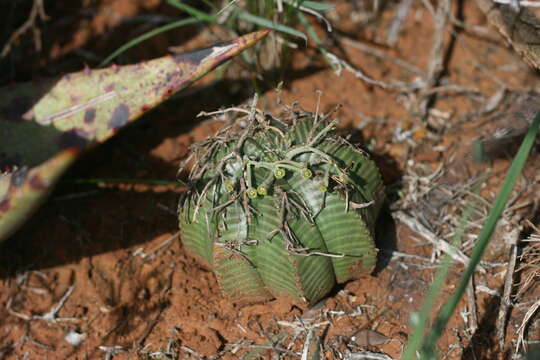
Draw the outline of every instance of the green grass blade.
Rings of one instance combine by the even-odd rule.
[[[525,356],[525,360],[532,360],[539,359],[540,357],[540,348],[538,347],[536,347],[527,352],[527,353]]]
[[[223,8],[218,7],[217,5],[221,5],[221,3],[212,1],[213,0],[202,0],[202,4],[203,3],[209,8],[216,12],[218,12],[222,10]],[[224,7],[227,7],[229,5],[224,5]],[[229,4],[233,5],[235,4],[231,4],[229,1]]]
[[[314,41],[317,44],[319,51],[323,52],[324,50],[322,42],[311,25],[302,13],[298,13],[298,18],[308,34]]]
[[[302,1],[288,0],[284,0],[284,2],[293,6],[298,6],[300,5],[306,8],[308,8],[317,11],[327,11],[333,9],[337,5],[333,4],[322,3],[315,1]]]
[[[176,0],[166,0],[166,3],[183,11],[184,11],[190,15],[201,21],[209,22],[211,23],[215,23],[216,21],[216,17],[212,15],[210,15],[195,8],[180,1]]]
[[[313,39],[317,46],[317,50],[322,54],[326,62],[332,67],[334,71],[337,70],[335,64],[331,61],[329,61],[329,55],[328,51],[324,47],[324,45],[316,33],[314,29],[311,24],[310,24],[302,13],[298,13],[298,18],[306,30],[309,37]]]
[[[130,48],[152,37],[164,32],[180,27],[196,23],[199,21],[195,18],[190,18],[186,19],[183,19],[160,27],[147,32],[139,36],[123,45],[115,51],[104,60],[100,63],[99,68],[107,65],[116,57]]]
[[[538,112],[513,161],[507,173],[499,194],[490,210],[486,221],[471,254],[469,263],[465,270],[453,295],[442,308],[426,338],[422,348],[421,359],[432,359],[435,353],[435,348],[438,341],[451,316],[454,312],[478,264],[495,228],[497,223],[500,218],[513,189],[516,181],[522,170],[532,147],[540,124],[540,112]],[[414,354],[414,351],[410,351],[403,358],[403,360],[410,360]]]
[[[275,23],[269,20],[249,13],[242,10],[238,15],[239,18],[248,22],[258,25],[262,27],[269,28],[297,37],[301,38],[307,42],[307,36],[303,33],[290,27],[283,25]]]

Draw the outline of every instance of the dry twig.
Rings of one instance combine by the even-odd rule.
[[[353,67],[351,64],[332,53],[326,52],[324,55],[333,66],[337,69],[336,72],[339,76],[343,69],[353,74],[357,78],[371,85],[379,87],[383,89],[391,89],[405,91],[409,91],[413,90],[418,87],[418,84],[412,83],[395,82],[389,83],[374,79],[370,77],[361,70]]]
[[[0,57],[3,58],[9,53],[12,47],[19,38],[30,29],[33,31],[34,37],[34,42],[36,51],[41,51],[42,45],[41,38],[41,34],[39,29],[36,25],[36,21],[38,17],[43,21],[46,21],[50,18],[46,15],[44,8],[43,0],[34,0],[32,8],[30,14],[28,18],[19,28],[14,31],[0,53]]]
[[[345,355],[345,360],[395,360],[389,356],[385,354],[368,351],[362,350],[364,351],[355,352],[353,353],[351,352]]]
[[[440,0],[434,18],[435,28],[434,33],[433,44],[431,50],[430,60],[427,72],[427,77],[423,91],[427,91],[439,85],[440,79],[444,71],[444,60],[447,52],[444,49],[444,41],[445,29],[449,19],[451,8],[451,0]],[[425,121],[427,118],[430,106],[434,99],[434,95],[424,95],[423,93],[417,107],[417,111],[421,119]]]
[[[37,320],[43,320],[54,323],[61,321],[79,322],[81,320],[77,318],[58,318],[57,315],[67,300],[74,290],[75,285],[71,285],[68,289],[64,294],[56,305],[52,307],[50,311],[42,315],[28,315],[20,313],[16,311],[11,308],[12,301],[11,297],[7,302],[6,307],[7,311],[12,315],[22,319],[26,321]]]
[[[107,360],[112,360],[114,356],[121,352],[123,352],[126,350],[121,346],[99,346],[99,349],[105,352],[105,356],[104,359]]]
[[[511,296],[513,285],[513,280],[517,259],[517,253],[519,237],[519,228],[515,228],[507,235],[511,242],[510,249],[509,261],[506,273],[504,287],[503,295],[501,299],[499,310],[497,318],[496,332],[499,343],[499,349],[501,352],[504,348],[505,332],[508,318],[507,314],[512,302],[510,298]]]
[[[407,62],[399,58],[396,58],[386,54],[382,51],[361,43],[350,38],[345,36],[336,36],[344,44],[354,48],[377,58],[391,63],[400,67],[409,72],[423,77],[425,76],[425,72],[414,65]]]
[[[407,16],[411,8],[414,1],[412,0],[403,0],[399,5],[393,20],[390,25],[387,35],[386,43],[390,46],[394,46],[397,41],[398,36],[401,29],[401,26],[404,20]]]
[[[469,327],[472,335],[474,334],[478,328],[478,320],[476,303],[475,294],[474,273],[467,288],[467,300],[469,307]]]

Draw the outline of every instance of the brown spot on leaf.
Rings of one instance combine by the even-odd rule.
[[[70,95],[70,99],[71,103],[75,104],[79,102],[80,100],[80,96],[76,95]]]
[[[32,177],[29,183],[31,188],[34,190],[43,190],[47,188],[47,184],[43,181],[42,177],[38,174],[37,174],[33,176]]]
[[[0,202],[0,212],[4,212],[4,213],[10,210],[10,199],[5,199],[1,201]]]
[[[57,141],[58,147],[61,149],[73,148],[74,147],[81,148],[85,146],[88,142],[88,140],[82,137],[78,134],[76,130],[71,130],[60,135]]]
[[[118,129],[125,125],[128,122],[129,118],[129,109],[125,104],[121,104],[117,107],[116,107],[110,120],[107,126],[111,129]]]
[[[90,108],[86,110],[84,116],[84,123],[87,124],[91,124],[94,122],[96,113],[96,109],[94,108]]]

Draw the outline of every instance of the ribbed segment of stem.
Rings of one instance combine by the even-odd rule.
[[[208,267],[212,267],[213,259],[213,242],[209,240],[211,235],[209,231],[212,226],[209,223],[210,218],[206,216],[211,212],[208,205],[208,204],[198,209],[196,213],[196,203],[189,201],[184,209],[182,214],[179,216],[179,220],[184,247],[198,257],[201,262]]]

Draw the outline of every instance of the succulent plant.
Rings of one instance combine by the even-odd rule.
[[[380,174],[374,162],[361,150],[334,133],[337,120],[330,120],[330,116],[294,111],[282,120],[252,109],[249,116],[220,131],[214,136],[192,147],[192,167],[189,175],[187,191],[179,201],[179,220],[182,240],[185,248],[216,273],[221,288],[235,303],[252,303],[288,296],[295,301],[299,299],[312,304],[327,295],[336,284],[345,282],[373,269],[377,252],[374,241],[374,225],[384,199],[383,185]]]

